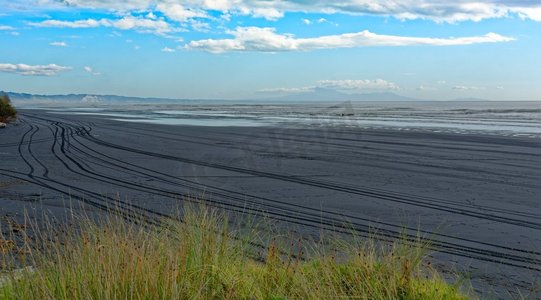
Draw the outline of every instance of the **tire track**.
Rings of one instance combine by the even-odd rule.
[[[434,204],[434,202],[441,202],[441,199],[431,202],[411,199],[391,193],[372,189],[361,189],[354,187],[321,180],[307,179],[267,172],[208,162],[158,153],[124,146],[104,141],[87,134],[82,137],[96,144],[114,149],[135,153],[152,157],[159,158],[218,169],[228,171],[279,180],[284,182],[301,184],[325,189],[374,198],[376,199],[412,205],[476,218],[510,224],[535,229],[541,229],[541,223],[516,219],[479,212],[475,213],[461,208],[456,208],[439,204]],[[449,205],[452,203],[443,203]],[[459,206],[453,203],[452,205]]]
[[[114,145],[101,140],[95,141],[90,133],[92,129],[41,118],[46,122],[50,122],[51,126],[55,126],[52,150],[57,158],[72,172],[79,172],[70,167],[68,163],[59,157],[55,151],[56,140],[60,139],[60,146],[61,154],[83,172],[82,176],[101,176],[104,175],[93,171],[82,165],[76,165],[77,160],[69,157],[72,150],[79,154],[99,161],[100,159],[97,155],[103,155],[92,148],[85,145],[78,139],[83,139],[91,143],[104,143],[100,146],[118,149]],[[267,198],[250,196],[250,198],[259,200],[259,202],[249,202],[253,205],[261,205],[261,201],[265,201],[273,205],[262,205],[257,211],[260,216],[264,216],[268,212],[275,219],[303,226],[311,226],[315,228],[329,227],[336,229],[336,224],[343,224],[343,220],[337,222],[339,217],[343,218],[345,214],[326,213],[324,220],[322,220],[321,212],[307,207],[293,205]],[[536,267],[541,262],[537,259],[531,258],[478,248],[470,247],[463,245],[437,241],[435,246],[439,252],[468,257],[481,260],[508,264],[524,268],[528,268],[539,271]],[[131,164],[120,160],[113,164],[109,161],[101,159],[101,165],[109,165],[149,177],[154,177],[158,174],[161,180],[167,182],[171,185],[178,185],[177,179],[167,174],[133,165],[129,168],[121,164]],[[229,201],[214,201],[214,205],[227,209],[238,209],[242,211],[246,211],[246,206],[234,203],[246,203],[246,199],[242,199],[239,195],[235,196],[227,195],[233,191],[223,190],[219,192],[213,191],[213,196],[229,199]],[[151,186],[143,185],[141,191],[158,193],[162,193],[179,192],[155,188]],[[381,229],[383,236],[389,239],[396,239],[400,230]],[[368,225],[354,222],[355,230],[368,235],[372,229]],[[154,157],[155,153],[124,147],[123,151],[127,151]],[[196,188],[205,191],[214,187],[193,186],[194,182],[184,181],[185,187],[192,189]],[[486,243],[485,246],[520,252],[522,249],[507,248]],[[235,168],[232,170],[246,172],[254,176],[260,176],[261,172],[255,172],[245,169]],[[124,180],[119,182],[129,188],[140,184]],[[169,160],[187,159],[168,156],[161,156]],[[348,233],[349,228],[342,225],[341,232]],[[282,176],[280,180],[290,180],[292,176]],[[523,250],[523,254],[541,255],[540,253],[531,253]],[[270,174],[274,176],[280,176],[279,174],[261,173],[266,177]],[[155,214],[157,211],[147,210],[147,214]],[[382,224],[380,225],[399,227],[393,224]],[[109,175],[109,180],[120,180]],[[81,192],[91,192],[80,189],[77,190]],[[463,242],[475,242],[464,239]],[[91,149],[95,154],[88,153]],[[141,207],[131,207],[137,210]],[[116,159],[111,156],[107,159]],[[77,147],[72,141],[78,143]],[[374,222],[369,220],[361,220],[363,221]],[[502,260],[510,260],[504,263]],[[455,239],[457,237],[447,236]],[[169,179],[160,177],[169,177]]]
[[[302,218],[296,216],[299,219],[305,221],[315,221],[310,219]],[[77,129],[74,133],[73,131],[72,134],[76,134],[79,135],[81,130]],[[477,251],[471,251],[476,249],[467,249],[467,252],[471,254],[472,252],[474,253]],[[453,245],[444,245],[449,249],[453,249]],[[459,251],[465,249],[457,249],[455,246],[454,250]],[[335,224],[329,223],[325,224],[335,226]],[[89,135],[89,129],[84,129],[82,130],[86,130]],[[482,250],[480,253],[486,252],[486,250]],[[285,215],[280,215],[278,216],[282,217]],[[287,217],[291,217],[290,215],[286,215]],[[318,219],[321,215],[317,215]],[[396,237],[396,234],[391,236]],[[272,201],[276,202],[277,201],[271,200],[268,201]],[[507,256],[507,258],[512,258],[509,256]],[[301,213],[305,215],[305,212]],[[358,226],[360,224],[354,224]],[[455,251],[454,254],[458,254]],[[534,261],[535,264],[538,261]],[[517,249],[511,249],[514,250],[519,250]],[[442,252],[446,252],[444,251],[439,251]],[[517,257],[513,258],[516,259],[516,258]],[[517,259],[520,260],[520,259],[521,258]],[[84,135],[83,138],[85,137]],[[360,228],[355,228],[358,229]]]

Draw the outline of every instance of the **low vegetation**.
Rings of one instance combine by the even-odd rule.
[[[17,272],[9,271],[0,281],[0,299],[466,299],[457,286],[447,284],[430,265],[423,262],[426,252],[422,244],[410,245],[398,241],[392,245],[380,245],[372,241],[347,241],[330,235],[318,242],[310,242],[287,235],[269,235],[268,230],[259,231],[251,224],[229,222],[225,214],[203,206],[193,205],[184,209],[183,222],[165,221],[158,225],[142,226],[113,215],[97,221],[87,218],[79,219],[78,226],[48,226],[30,238],[25,229],[10,228],[11,236],[1,238],[2,269],[17,268]],[[264,242],[266,247],[256,246]]]
[[[0,94],[0,122],[5,123],[16,117],[17,113],[16,109],[12,106],[9,96],[5,93],[1,93],[3,94]]]

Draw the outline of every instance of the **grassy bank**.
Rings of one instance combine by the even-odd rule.
[[[338,299],[466,299],[457,288],[448,284],[427,264],[422,262],[426,254],[423,245],[409,246],[399,242],[392,245],[380,246],[370,241],[347,242],[331,235],[323,238],[325,243],[309,242],[286,235],[269,236],[268,231],[258,231],[252,226],[233,226],[222,213],[200,206],[190,206],[185,211],[183,222],[166,221],[159,225],[138,226],[113,215],[97,222],[86,218],[79,219],[76,226],[40,229],[31,240],[25,236],[25,230],[13,231],[26,245],[17,246],[6,237],[2,237],[2,268],[14,267],[14,261],[35,267],[16,272],[7,272],[0,284],[0,299]],[[265,243],[266,247],[260,248],[256,244]]]

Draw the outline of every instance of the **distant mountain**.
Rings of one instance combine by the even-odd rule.
[[[180,100],[161,98],[153,98],[131,97],[112,95],[77,94],[57,95],[40,95],[24,93],[18,93],[8,92],[8,94],[15,105],[23,105],[58,104],[83,104],[87,105],[98,104],[127,104],[150,103],[177,103],[180,101],[187,101],[185,100]]]
[[[60,105],[58,106],[69,105],[79,106],[78,105],[90,106],[102,104],[112,105],[129,104],[170,104],[189,103],[205,101],[232,101],[230,100],[180,99],[154,98],[135,97],[111,95],[81,94],[51,95],[44,95],[24,93],[7,92],[15,105],[19,106]],[[233,100],[235,102],[251,102],[255,101],[276,102],[292,102],[315,101],[422,101],[422,100],[403,96],[390,92],[348,94],[332,89],[320,88],[316,88],[312,91],[283,96],[251,99]]]
[[[320,88],[316,88],[312,91],[304,92],[290,95],[268,98],[269,100],[288,101],[296,102],[297,101],[421,101],[423,100],[403,96],[390,92],[364,93],[360,93],[350,94],[341,92],[333,89]]]

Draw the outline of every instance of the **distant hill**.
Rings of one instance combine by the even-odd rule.
[[[90,106],[102,104],[114,105],[125,104],[172,104],[187,103],[205,101],[230,101],[232,100],[200,99],[183,99],[155,98],[135,97],[111,95],[81,94],[49,95],[45,95],[24,93],[8,92],[15,106],[58,105],[79,105]],[[251,102],[256,101],[279,102],[327,101],[424,101],[419,99],[402,96],[391,92],[365,93],[350,94],[331,89],[321,88],[316,88],[312,91],[282,96],[262,98],[234,100],[236,102]]]
[[[180,101],[190,101],[188,100],[180,100],[161,98],[152,98],[132,97],[112,95],[77,94],[57,95],[40,95],[24,93],[17,93],[9,92],[10,97],[15,105],[23,105],[56,104],[83,104],[87,105],[98,104],[127,104],[150,103],[177,103]]]
[[[269,100],[288,101],[423,101],[420,99],[412,98],[403,96],[390,92],[361,93],[348,94],[332,89],[320,88],[316,88],[312,91],[304,92],[290,95],[268,98]]]

